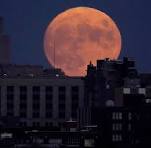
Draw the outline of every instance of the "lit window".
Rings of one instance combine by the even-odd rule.
[[[114,111],[112,114],[112,119],[115,120],[116,118],[116,116],[114,115],[116,115]]]
[[[132,118],[132,113],[129,112],[128,115],[128,119],[131,120]]]
[[[138,89],[139,94],[144,94],[145,96],[146,92],[146,89],[144,88],[139,88],[139,91]]]
[[[147,104],[151,103],[151,98],[150,100],[149,98],[145,100]]]
[[[115,140],[116,142],[115,135],[112,135],[112,139],[113,143]]]
[[[122,141],[122,135],[120,134],[113,134],[112,136],[112,140],[113,142],[117,142]]]
[[[122,120],[122,113],[120,112],[113,112],[112,115],[112,119],[115,120]]]
[[[56,77],[59,77],[59,74],[56,74]]]
[[[115,124],[112,124],[112,130],[115,131],[116,129]]]
[[[112,130],[115,131],[121,131],[122,129],[122,124],[120,123],[116,123],[115,125],[115,122],[112,126]]]
[[[126,94],[130,94],[130,88],[123,88],[123,93]]]
[[[119,115],[118,119],[122,119],[122,113],[119,113],[118,117]]]
[[[106,89],[110,89],[110,85],[108,84],[106,84]]]
[[[119,135],[118,137],[118,141],[122,141],[122,135]]]
[[[131,131],[131,124],[128,124],[128,130]]]

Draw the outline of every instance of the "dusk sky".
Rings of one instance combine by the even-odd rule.
[[[0,16],[4,17],[5,23],[5,32],[11,37],[12,63],[21,64],[39,64],[48,67],[48,63],[46,58],[44,54],[43,45],[43,39],[45,31],[50,21],[58,14],[63,11],[73,7],[82,6],[86,6],[96,8],[106,13],[115,21],[118,26],[122,36],[122,49],[120,57],[127,56],[132,57],[136,60],[137,66],[140,71],[151,72],[151,0],[89,0],[29,0],[0,0]]]

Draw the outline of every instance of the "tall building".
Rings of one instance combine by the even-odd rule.
[[[125,80],[127,78],[131,79],[132,78],[137,78],[138,76],[137,71],[135,65],[135,61],[130,59],[124,56],[123,60],[111,60],[107,59],[103,60],[97,60],[97,64],[98,65],[94,66],[90,63],[87,68],[87,74],[84,80],[85,82],[85,107],[81,112],[81,124],[85,125],[90,124],[91,124],[92,118],[93,115],[91,111],[95,108],[99,108],[107,106],[113,106],[118,104],[122,101],[122,97],[120,100],[120,96],[117,100],[116,95],[116,89],[121,87],[124,86]]]
[[[151,119],[151,91],[150,74],[139,74],[135,67],[135,62],[127,58],[124,58],[123,61],[98,60],[96,68],[93,64],[88,65],[88,70],[87,75],[85,79],[85,96],[86,102],[89,107],[84,110],[86,113],[83,119],[85,121],[84,125],[89,124],[98,125],[99,137],[100,141],[99,145],[103,147],[132,147],[145,146],[146,144],[151,145],[150,138],[151,140],[151,125],[150,127]]]
[[[137,71],[135,67],[135,63],[134,61],[126,57],[122,59],[124,60],[108,60],[110,59],[102,60],[97,60],[97,64],[96,67],[92,65],[93,64],[88,65],[87,75],[85,78],[85,84],[86,98],[88,105],[88,106],[93,107],[101,106],[105,106],[108,100],[116,101],[114,100],[115,92],[115,88],[120,87],[124,85],[124,79],[128,77],[137,77]]]
[[[10,64],[10,40],[9,36],[4,33],[4,30],[3,25],[4,27],[3,23],[3,19],[4,18],[0,17],[0,64],[6,64],[4,65]]]

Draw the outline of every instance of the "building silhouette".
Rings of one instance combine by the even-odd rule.
[[[0,18],[0,64],[10,64],[10,40],[9,36],[5,34],[4,29],[3,25],[4,26],[3,18],[1,16]]]
[[[142,146],[151,145],[150,138],[151,140],[151,124],[150,126],[151,120],[151,91],[150,74],[146,74],[138,73],[135,67],[135,61],[131,60],[127,58],[124,58],[123,61],[116,60],[112,61],[108,60],[104,60],[98,61],[96,67],[92,65],[93,64],[88,65],[88,72],[85,78],[85,96],[86,102],[88,106],[85,110],[86,110],[86,115],[83,116],[89,117],[82,123],[85,125],[87,124],[98,125],[99,134],[98,134],[100,141],[99,145],[106,147],[137,147]]]
[[[14,116],[18,125],[22,127],[46,127],[44,126],[51,127],[60,127],[66,121],[70,119],[78,120],[78,108],[83,105],[84,91],[83,82],[81,78],[77,77],[67,77],[60,71],[52,69],[53,70],[43,70],[43,68],[38,66],[28,66],[11,65],[7,66],[1,66],[0,71],[1,71],[0,76],[0,83],[1,105],[1,112],[0,114],[2,118],[9,117],[11,121]],[[0,124],[2,127],[6,125],[5,123]]]

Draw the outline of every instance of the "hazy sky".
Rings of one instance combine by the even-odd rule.
[[[0,16],[3,16],[5,20],[5,32],[11,36],[12,52],[12,63],[21,64],[39,64],[44,66],[48,66],[48,63],[45,57],[43,50],[43,38],[45,30],[49,22],[59,13],[69,8],[79,6],[87,6],[96,8],[108,14],[115,21],[119,28],[121,32],[122,38],[122,48],[121,57],[126,56],[133,57],[137,62],[138,70],[151,72],[151,0],[89,0],[0,0]]]

